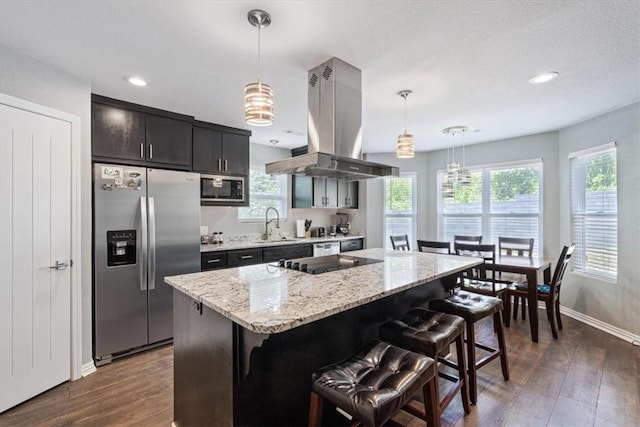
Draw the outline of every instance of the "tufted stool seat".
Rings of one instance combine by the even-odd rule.
[[[505,380],[509,380],[509,372],[502,316],[503,302],[500,298],[459,290],[452,295],[444,299],[430,300],[429,309],[462,317],[466,323],[468,378],[471,403],[477,404],[477,370],[494,359],[500,357],[503,376]],[[493,348],[477,342],[475,338],[475,323],[480,320],[493,314],[494,329],[497,334],[498,342],[498,348]],[[483,358],[476,360],[476,347],[477,347],[490,353]]]
[[[384,323],[380,328],[380,335],[382,339],[406,349],[431,357],[448,366],[456,368],[459,372],[457,377],[440,371],[439,376],[455,383],[443,398],[439,400],[438,413],[438,418],[460,390],[464,409],[466,414],[470,413],[468,388],[466,378],[466,368],[464,346],[464,336],[465,322],[463,318],[455,315],[420,308],[416,308],[405,314],[402,318]],[[456,342],[457,364],[439,356],[454,342]],[[416,415],[421,415],[420,409],[410,405],[406,410]],[[438,393],[438,376],[436,376],[436,390]]]
[[[435,385],[436,365],[433,359],[392,345],[378,340],[373,340],[365,345],[352,356],[344,361],[326,366],[313,373],[309,420],[309,426],[319,426],[321,419],[323,400],[327,400],[367,426],[381,426],[408,402],[418,391],[423,390],[425,405],[429,407],[426,418],[428,426],[435,425],[435,412],[437,405]]]

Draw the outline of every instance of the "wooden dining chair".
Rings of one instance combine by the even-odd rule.
[[[471,244],[481,244],[482,242],[482,235],[454,235],[453,240],[454,246],[456,243]]]
[[[554,339],[558,338],[557,328],[562,330],[562,323],[560,313],[560,291],[563,277],[576,245],[572,244],[569,246],[564,246],[557,263],[551,282],[537,286],[538,300],[544,301],[546,306],[547,316],[551,326],[552,334]],[[526,300],[528,293],[527,284],[515,283],[507,288],[506,293],[505,323],[507,327],[510,325],[510,305],[509,303],[512,296],[518,296]]]
[[[445,241],[435,241],[417,240],[417,245],[418,251],[423,252],[437,253],[444,254],[451,254],[450,243]]]
[[[534,238],[525,238],[505,237],[499,236],[498,241],[498,253],[509,256],[527,257],[531,258],[533,254]],[[513,307],[513,318],[517,320],[518,308],[522,304],[522,319],[526,321],[526,299],[514,296]],[[523,275],[512,273],[505,273],[504,279],[511,281],[517,281],[522,283],[526,283],[526,279]],[[498,277],[503,280],[503,274],[500,273]]]
[[[473,292],[492,296],[503,297],[507,287],[512,282],[503,281],[496,279],[496,271],[490,268],[490,275],[487,275],[487,263],[495,264],[496,250],[496,244],[479,244],[455,243],[454,247],[456,255],[469,256],[484,259],[484,263],[470,270],[463,272],[460,284],[463,289]]]
[[[392,246],[394,250],[409,251],[410,251],[408,236],[405,234],[406,235],[402,235],[390,236]]]

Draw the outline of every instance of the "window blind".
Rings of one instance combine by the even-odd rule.
[[[384,235],[384,247],[390,246],[390,235],[407,235],[409,239],[410,243],[410,248],[416,246],[411,243],[416,241],[416,174],[408,174],[399,177],[385,178],[384,195],[385,204]]]
[[[608,144],[597,149],[592,149],[570,155],[571,223],[572,238],[576,246],[573,258],[573,271],[581,272],[609,279],[617,279],[617,254],[618,248],[617,239],[618,235],[617,222],[617,172],[616,149],[613,144]]]
[[[287,179],[286,175],[281,175],[271,176],[266,174],[263,169],[255,168],[251,168],[249,180],[249,201],[250,205],[247,207],[242,207],[238,209],[238,216],[239,220],[247,222],[253,222],[264,221],[265,212],[268,207],[274,207],[278,209],[281,220],[285,220],[287,215]]]

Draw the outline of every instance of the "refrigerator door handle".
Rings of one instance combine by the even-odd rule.
[[[149,256],[148,260],[149,280],[149,290],[155,289],[156,271],[156,250],[155,215],[154,198],[149,196]]]
[[[140,220],[141,235],[140,238],[141,250],[140,271],[140,291],[146,291],[147,287],[147,218],[147,202],[146,197],[142,196],[140,198],[140,213],[141,211]]]

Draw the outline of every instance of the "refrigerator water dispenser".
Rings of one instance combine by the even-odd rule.
[[[116,266],[131,265],[136,263],[136,230],[120,230],[116,231],[107,231],[107,266],[110,267]]]

